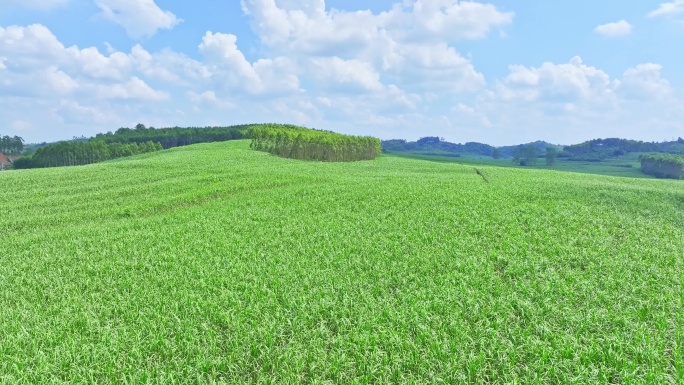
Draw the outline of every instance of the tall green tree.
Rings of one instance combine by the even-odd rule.
[[[24,145],[24,139],[18,136],[11,137],[7,135],[3,135],[5,136],[0,136],[0,152],[4,153],[8,155],[19,155],[23,151]]]
[[[558,154],[558,150],[554,147],[552,147],[548,146],[550,147],[546,147],[545,153],[546,165],[549,166],[553,166],[556,162],[556,161]]]
[[[513,153],[513,157],[512,161],[522,166],[532,166],[537,164],[538,150],[535,146],[530,144],[525,146],[520,146],[515,149]]]

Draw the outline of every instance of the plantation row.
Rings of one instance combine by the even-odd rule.
[[[668,154],[649,154],[638,157],[641,163],[642,171],[647,174],[662,178],[684,179],[684,156]]]
[[[50,167],[71,166],[89,164],[122,157],[163,150],[162,145],[158,143],[154,143],[150,141],[142,143],[106,143],[100,140],[84,142],[79,141],[73,142],[60,142],[37,149],[35,154],[31,157],[23,157],[15,161],[13,167],[19,169]]]
[[[339,134],[327,131],[322,131],[302,128],[294,126],[276,125],[252,126],[250,133],[252,140],[250,147],[255,150],[268,152],[281,157],[304,160],[335,162],[343,162],[375,159],[381,152],[380,140],[372,137],[352,136]]]
[[[135,128],[120,128],[113,133],[99,134],[94,137],[94,140],[101,140],[107,143],[119,142],[120,143],[143,143],[149,141],[160,143],[164,149],[200,143],[216,142],[240,139],[246,138],[246,133],[248,129],[249,125],[241,125],[221,127],[196,127],[148,128],[139,123]]]

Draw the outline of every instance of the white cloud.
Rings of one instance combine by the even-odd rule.
[[[285,91],[296,91],[299,87],[299,79],[296,73],[297,69],[290,59],[285,57],[278,57],[274,59],[261,59],[253,64],[248,61],[237,46],[237,37],[231,34],[213,33],[209,31],[204,36],[198,50],[207,58],[206,72],[212,84],[218,88],[225,90],[239,90],[247,94],[276,94]]]
[[[58,115],[60,119],[67,123],[82,124],[112,124],[119,123],[123,120],[118,115],[114,113],[109,109],[105,109],[92,106],[85,106],[75,101],[67,100],[61,100],[58,107],[53,112]]]
[[[40,67],[44,67],[46,61],[52,61],[61,60],[61,56],[63,55],[64,47],[57,39],[48,28],[39,24],[35,24],[26,27],[16,26],[0,27],[0,54],[5,57],[5,66],[14,68],[23,72]]]
[[[260,87],[260,80],[254,69],[236,45],[237,36],[230,34],[206,32],[199,47],[200,52],[205,55],[209,62],[212,66],[215,74],[220,74],[221,79],[224,84],[229,87],[243,87],[246,89],[255,89]]]
[[[648,63],[629,68],[619,77],[612,77],[602,70],[584,63],[578,56],[567,63],[559,64],[548,62],[538,67],[510,66],[508,75],[480,97],[473,106],[473,112],[483,113],[491,122],[490,136],[496,132],[501,144],[541,139],[557,143],[569,144],[597,137],[625,137],[644,140],[661,140],[666,137],[667,129],[671,133],[677,130],[675,122],[683,116],[676,110],[683,103],[662,74],[662,65]],[[467,115],[470,108],[456,108]]]
[[[617,37],[629,35],[632,31],[633,27],[630,23],[625,20],[619,20],[621,21],[600,25],[595,28],[595,31],[600,34],[607,37]]]
[[[499,143],[544,139],[563,142],[566,137],[591,137],[597,132],[619,135],[618,128],[650,125],[649,114],[657,115],[663,130],[684,118],[681,100],[658,64],[641,64],[614,76],[575,57],[568,62],[512,65],[504,77],[487,79],[474,64],[462,41],[487,38],[501,40],[515,15],[497,6],[471,1],[441,0],[402,0],[384,12],[330,10],[324,0],[242,0],[258,39],[255,46],[225,31],[208,31],[196,41],[196,52],[178,52],[170,48],[149,51],[140,43],[122,52],[109,43],[96,47],[66,47],[43,25],[0,27],[0,106],[0,121],[12,122],[31,117],[30,133],[49,132],[42,127],[53,127],[61,133],[92,134],[140,121],[148,125],[195,125],[261,121],[288,122],[351,133],[410,138],[435,134],[456,141],[472,140]],[[179,21],[173,16],[162,23],[166,14],[153,1],[95,0],[106,6],[125,28],[123,19],[143,25],[131,35],[150,35]],[[597,27],[595,32],[615,36],[633,28],[625,20]],[[152,12],[138,12],[147,3]],[[30,115],[38,110],[48,113]]]
[[[390,11],[374,14],[369,11],[342,11],[336,10],[326,11],[324,0],[311,0],[294,2],[281,0],[241,0],[243,11],[253,18],[253,27],[264,43],[272,47],[281,46],[312,54],[329,54],[350,51],[358,52],[367,48],[385,32],[395,40],[413,40],[436,39],[440,41],[448,41],[483,38],[494,28],[502,27],[511,23],[514,15],[512,12],[503,12],[492,5],[472,1],[428,0],[405,1],[394,6]]]
[[[313,68],[313,76],[317,78],[316,85],[328,90],[339,91],[357,92],[376,91],[382,89],[383,86],[380,81],[380,76],[370,63],[359,60],[346,60],[336,57],[318,58],[312,60]]]
[[[663,16],[668,17],[684,13],[684,0],[674,0],[674,1],[663,3],[661,3],[657,9],[649,13],[648,17],[656,17]]]
[[[147,101],[161,101],[169,99],[169,94],[165,92],[154,90],[141,79],[134,76],[127,81],[123,83],[99,85],[94,86],[95,95],[99,98],[104,99],[117,99],[128,100],[133,99]]]
[[[59,94],[69,94],[76,90],[79,86],[77,82],[72,78],[64,72],[59,70],[55,67],[50,67],[44,71],[44,78],[50,86],[51,90]]]
[[[662,66],[658,64],[647,63],[638,65],[625,71],[624,75],[619,87],[619,91],[628,98],[646,100],[664,100],[672,96],[672,90],[669,82],[661,76]]]
[[[392,79],[398,84],[405,87],[426,90],[460,92],[476,91],[485,85],[484,75],[476,71],[472,63],[467,59],[463,57],[453,48],[448,46],[444,43],[428,43],[424,44],[398,44],[394,47],[394,51],[388,56],[397,58],[393,61],[386,61],[383,68]]]
[[[399,35],[409,39],[432,38],[441,41],[450,41],[464,39],[478,39],[486,37],[492,29],[510,24],[514,16],[514,12],[502,12],[495,5],[471,1],[435,0],[415,0],[396,5],[391,11],[380,15],[381,25]]]
[[[190,58],[183,54],[166,49],[156,53],[152,54],[139,45],[137,45],[132,48],[130,55],[136,69],[149,78],[161,81],[165,83],[188,87],[197,82],[201,82],[209,79],[211,75],[207,67],[202,63],[196,60]]]
[[[483,112],[477,111],[474,107],[461,103],[457,103],[452,109],[457,119],[469,121],[474,123],[482,127],[491,127],[492,124],[488,117]]]
[[[613,92],[617,83],[612,82],[608,74],[597,68],[584,64],[581,58],[577,56],[571,59],[569,63],[565,64],[543,63],[539,68],[514,65],[509,67],[509,74],[502,82],[498,84],[496,94],[501,100],[516,101],[525,101],[529,102],[540,101],[558,103],[586,102],[599,103],[610,101],[615,97]]]
[[[228,101],[219,99],[214,91],[206,91],[201,93],[197,93],[193,91],[190,91],[186,94],[192,103],[198,106],[203,106],[216,107],[222,109],[232,109],[236,108],[236,105]]]
[[[82,49],[75,46],[65,47],[44,25],[32,25],[27,27],[12,26],[5,28],[0,27],[0,55],[5,58],[3,62],[4,71],[8,72],[0,84],[6,95],[31,95],[45,97],[56,95],[79,95],[83,97],[130,99],[156,101],[165,100],[169,96],[164,92],[154,90],[132,73],[146,64],[141,58],[155,60],[146,57],[142,48],[137,45],[130,54],[115,51],[106,57],[94,47]]]
[[[242,8],[252,19],[252,27],[263,43],[273,51],[296,58],[300,61],[316,64],[327,61],[334,64],[336,60],[345,60],[357,67],[359,62],[367,63],[373,67],[372,72],[366,67],[360,74],[384,72],[396,86],[421,89],[441,88],[459,92],[476,90],[484,84],[483,76],[476,71],[470,61],[459,54],[449,43],[457,40],[485,38],[493,29],[504,27],[512,22],[513,12],[501,12],[496,6],[471,1],[431,0],[404,1],[386,12],[326,10],[324,0],[291,1],[279,0],[241,0]]]
[[[176,17],[173,13],[163,10],[157,6],[154,0],[96,0],[96,4],[100,8],[102,17],[123,27],[129,35],[134,38],[139,38],[145,36],[152,36],[160,29],[170,29],[182,21]]]

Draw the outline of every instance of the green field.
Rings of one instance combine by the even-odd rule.
[[[563,158],[559,158],[553,166],[546,166],[544,158],[540,158],[537,165],[523,167],[513,163],[510,158],[494,159],[488,156],[472,154],[463,154],[459,157],[452,156],[441,156],[436,153],[427,155],[426,154],[407,152],[393,152],[392,155],[407,158],[425,160],[446,163],[455,163],[469,165],[485,165],[502,167],[525,168],[531,168],[545,170],[565,171],[598,175],[617,176],[637,178],[653,178],[655,177],[642,173],[639,158],[640,153],[631,153],[623,156],[607,159],[600,162],[578,161],[569,161]]]
[[[0,181],[0,384],[76,383],[161,384],[199,383],[279,383],[684,384],[684,184],[679,181],[622,178],[543,170],[478,166],[491,182],[486,184],[470,165],[430,162],[393,156],[353,163],[321,163],[284,159],[250,149],[248,140],[190,146],[87,166],[2,172]]]

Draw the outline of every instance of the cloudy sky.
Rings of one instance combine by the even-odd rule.
[[[292,123],[342,132],[413,140],[423,136],[440,136],[454,142],[477,141],[500,145],[539,140],[568,144],[599,137],[621,137],[659,141],[684,136],[684,2],[592,0],[560,1],[538,0],[493,0],[489,2],[446,0],[199,0],[0,0],[0,134],[19,135],[31,142],[52,141],[134,126],[138,122],[154,127],[224,125],[258,122]]]

